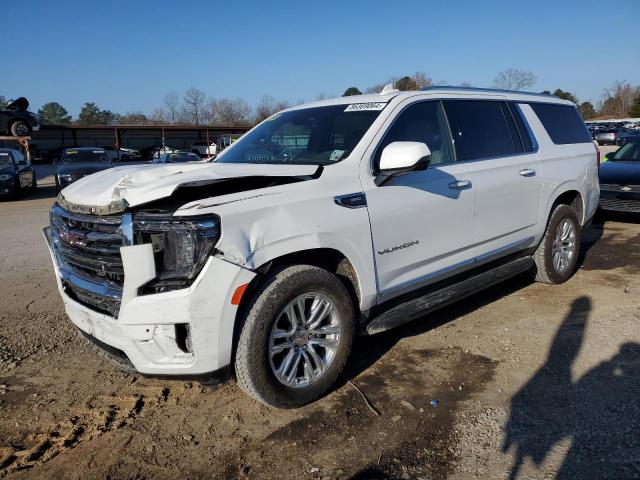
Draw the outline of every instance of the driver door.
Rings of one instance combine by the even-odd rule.
[[[440,101],[424,101],[410,103],[393,121],[373,154],[374,171],[383,148],[394,141],[410,141],[426,143],[432,153],[430,166],[427,170],[404,173],[378,186],[374,184],[375,175],[371,174],[364,180],[373,244],[379,292],[383,300],[456,273],[468,267],[474,263],[475,195],[471,181],[474,165],[466,163],[456,163],[445,115]]]

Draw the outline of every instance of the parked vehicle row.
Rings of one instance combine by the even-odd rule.
[[[148,374],[179,375],[203,374],[232,366],[242,389],[263,403],[278,407],[297,407],[317,399],[331,387],[347,362],[355,333],[374,334],[422,316],[429,311],[525,271],[543,283],[558,284],[570,279],[578,261],[581,231],[599,206],[597,151],[573,103],[551,96],[450,88],[433,88],[417,92],[399,92],[388,87],[380,94],[345,97],[292,107],[265,120],[220,154],[213,163],[194,162],[160,166],[136,165],[98,173],[63,188],[44,233],[54,262],[58,288],[69,317],[86,338],[105,350],[119,365]]]
[[[15,149],[0,148],[0,197],[16,197],[25,191],[34,190],[37,188],[37,181],[36,174],[32,166],[25,156],[19,151]]]

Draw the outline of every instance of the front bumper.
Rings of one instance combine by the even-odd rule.
[[[602,190],[601,189],[599,205],[600,209],[609,211],[628,212],[640,213],[640,193],[632,192],[627,193],[622,191],[618,192]]]
[[[251,281],[256,273],[215,257],[211,257],[196,280],[189,288],[156,294],[139,295],[140,287],[156,276],[151,245],[139,245],[120,247],[125,275],[118,319],[96,311],[77,301],[68,294],[62,281],[62,274],[51,246],[50,228],[45,228],[43,232],[53,261],[58,288],[67,314],[76,327],[103,343],[124,353],[136,370],[142,373],[156,375],[199,375],[223,368],[231,362],[233,335],[237,306],[230,303],[236,288]],[[189,334],[189,347],[185,352],[184,343],[179,338],[178,327]]]

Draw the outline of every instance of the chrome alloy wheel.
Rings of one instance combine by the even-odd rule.
[[[552,259],[555,270],[559,273],[564,273],[570,265],[576,250],[576,233],[572,222],[566,218],[561,221],[557,228],[552,246]]]
[[[287,387],[296,388],[307,387],[320,379],[334,360],[340,340],[340,317],[336,306],[324,293],[310,292],[298,296],[283,308],[272,328],[269,340],[269,356],[271,369],[278,380]]]

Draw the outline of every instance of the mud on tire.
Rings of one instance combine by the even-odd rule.
[[[243,321],[238,339],[235,357],[235,372],[239,386],[250,395],[264,404],[278,408],[295,408],[309,403],[319,398],[332,386],[343,369],[349,356],[354,334],[354,310],[349,293],[337,277],[324,269],[308,265],[290,265],[275,268],[262,280],[242,313]],[[333,336],[338,339],[332,347],[331,361],[309,385],[284,384],[278,375],[273,353],[274,331],[280,332],[280,323],[291,305],[307,295],[316,295],[331,304],[332,328],[338,333]],[[301,356],[300,375],[307,379],[302,349],[313,348],[315,354],[317,345],[299,346],[294,343],[301,339],[294,334],[284,340],[294,346],[289,351]],[[313,314],[314,297],[306,304],[309,317]],[[302,338],[306,335],[301,329]]]
[[[579,219],[574,209],[567,205],[562,204],[555,207],[549,219],[545,233],[533,256],[535,264],[534,270],[535,280],[541,282],[551,284],[560,284],[568,280],[575,272],[579,254],[581,237],[581,228]],[[570,255],[560,269],[556,262],[560,250],[570,251]],[[572,229],[573,236],[569,235],[563,241],[563,234],[559,229],[568,226]]]

